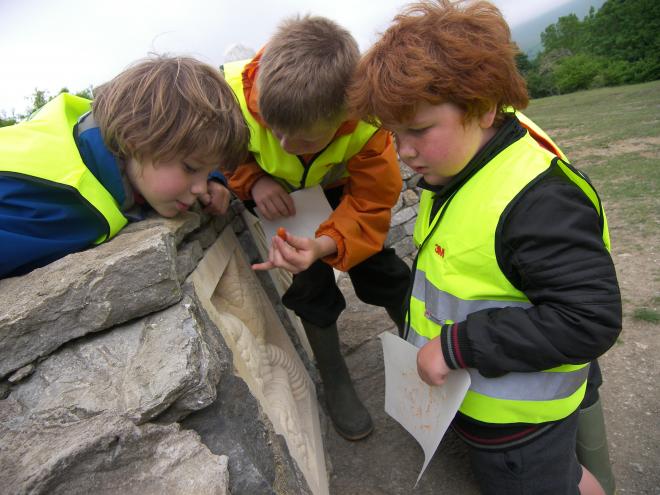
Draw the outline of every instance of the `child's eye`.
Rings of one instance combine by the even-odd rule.
[[[428,127],[424,127],[422,128],[414,128],[408,129],[408,132],[413,135],[420,135],[427,131],[430,128]]]
[[[183,164],[184,170],[188,173],[193,174],[197,172],[197,169],[184,162]]]

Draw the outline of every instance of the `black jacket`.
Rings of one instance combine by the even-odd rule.
[[[496,256],[502,271],[513,285],[525,294],[534,305],[530,308],[498,308],[482,310],[471,314],[452,329],[457,337],[457,345],[467,367],[475,368],[485,377],[496,377],[511,371],[538,371],[569,363],[575,364],[593,361],[613,345],[621,329],[622,314],[620,294],[613,261],[602,240],[602,221],[590,200],[562,171],[557,165],[553,165],[510,204],[500,220],[496,234]],[[515,117],[511,117],[460,174],[444,187],[429,186],[423,182],[419,185],[436,193],[431,219],[449,196],[497,154],[524,135],[526,131]],[[445,360],[450,368],[459,368],[448,348],[450,339],[441,339]],[[441,332],[450,331],[449,324]]]

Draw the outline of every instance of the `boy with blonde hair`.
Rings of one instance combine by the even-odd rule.
[[[224,180],[216,171],[221,166],[231,170],[244,157],[247,146],[248,131],[234,96],[218,70],[191,58],[162,56],[141,61],[95,90],[95,100],[91,101],[67,94],[57,96],[24,122],[0,129],[0,278],[23,274],[69,254],[110,239],[130,220],[141,218],[133,213],[142,205],[149,205],[162,216],[171,217],[189,208],[199,199],[212,214],[226,211],[229,194],[216,180]]]
[[[334,212],[317,228],[314,238],[300,238],[287,233],[286,239],[273,238],[268,260],[253,267],[258,270],[281,267],[294,273],[293,283],[283,297],[283,303],[300,317],[314,353],[323,384],[329,414],[337,431],[348,440],[365,438],[373,429],[372,419],[356,394],[340,350],[336,322],[346,303],[336,284],[332,267],[348,272],[359,298],[365,302],[384,307],[398,326],[402,325],[402,306],[409,282],[409,268],[391,249],[383,249],[391,218],[391,210],[403,188],[391,134],[362,121],[350,119],[346,109],[345,92],[359,58],[357,43],[348,32],[329,19],[306,16],[286,20],[260,53],[253,60],[225,64],[225,74],[238,99],[251,131],[249,149],[252,159],[228,175],[229,185],[242,200],[249,201],[269,220],[296,214],[290,193],[296,190],[321,185]]]
[[[407,340],[418,347],[417,364],[420,377],[429,385],[442,385],[451,369],[466,368],[472,377],[470,387],[452,426],[467,444],[477,480],[484,494],[603,494],[598,481],[577,461],[576,446],[579,410],[584,401],[590,365],[615,342],[621,328],[621,301],[614,267],[610,256],[607,224],[598,195],[586,177],[574,168],[546,133],[518,111],[529,103],[525,83],[517,70],[509,29],[497,8],[488,2],[458,3],[440,0],[416,3],[408,7],[361,60],[349,98],[357,113],[378,120],[394,133],[401,159],[424,178],[418,183],[423,190],[413,238],[419,250],[413,266],[414,278],[406,324]],[[614,492],[606,445],[599,464],[603,485]]]

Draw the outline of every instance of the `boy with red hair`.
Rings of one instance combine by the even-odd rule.
[[[497,8],[488,2],[458,3],[442,0],[417,3],[408,7],[361,60],[348,99],[358,114],[379,122],[394,132],[400,158],[423,177],[418,185],[423,189],[414,236],[419,251],[413,266],[414,276],[406,322],[407,340],[420,348],[417,359],[419,376],[429,385],[442,385],[451,369],[467,368],[472,382],[452,426],[468,445],[473,468],[483,494],[550,494],[603,493],[600,484],[576,458],[576,436],[581,406],[598,413],[597,390],[587,386],[600,380],[596,361],[615,341],[621,329],[621,302],[614,266],[610,256],[607,224],[598,195],[586,177],[574,168],[547,134],[518,111],[529,103],[525,83],[517,70],[509,28]],[[613,481],[607,462],[600,479],[613,492]]]

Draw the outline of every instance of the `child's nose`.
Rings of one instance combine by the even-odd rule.
[[[191,187],[191,192],[197,196],[207,193],[207,176],[201,176],[195,179]]]
[[[407,139],[397,138],[397,149],[399,156],[403,159],[416,157],[416,151],[414,147],[410,143]]]

